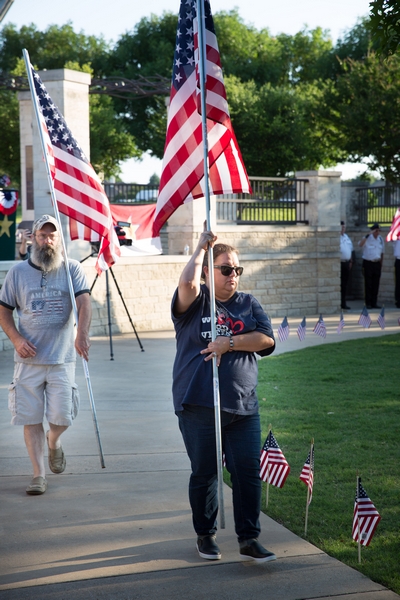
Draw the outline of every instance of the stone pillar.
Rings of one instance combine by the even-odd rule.
[[[18,96],[20,107],[20,125],[21,139],[20,144],[21,166],[21,190],[22,220],[32,220],[45,213],[54,214],[38,128],[30,92],[19,92]],[[70,129],[85,153],[90,158],[89,107],[89,87],[91,79],[90,74],[67,69],[48,70],[38,72],[52,100],[64,117]],[[77,252],[80,243],[69,241],[68,218],[62,215],[61,217],[66,245],[69,256]],[[29,207],[29,169],[27,163],[31,152],[32,157],[33,175],[33,204]],[[88,249],[90,245],[85,242],[80,245]]]
[[[206,217],[206,202],[204,198],[197,199],[186,203],[179,207],[171,216],[168,220],[168,254],[184,254],[184,250],[185,246],[189,246],[189,254],[192,254],[198,242],[200,234],[203,230]],[[212,195],[210,199],[211,209],[211,227],[216,232],[216,197]]]
[[[306,171],[296,172],[296,177],[309,179],[307,198],[309,202],[307,209],[309,224],[315,230],[315,262],[314,275],[316,284],[317,300],[317,310],[323,314],[329,314],[335,312],[340,306],[340,231],[341,209],[341,172],[318,170],[320,171]]]

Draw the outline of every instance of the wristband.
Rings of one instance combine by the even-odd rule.
[[[230,336],[229,341],[229,352],[232,352],[234,349],[234,345],[232,336]]]

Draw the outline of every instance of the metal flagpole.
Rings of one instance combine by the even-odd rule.
[[[311,441],[310,456],[309,477],[308,476],[307,491],[306,509],[305,522],[305,535],[307,535],[308,521],[309,503],[310,493],[310,489],[309,485],[312,474],[312,454],[314,441],[313,437]]]
[[[204,181],[206,208],[206,216],[207,230],[211,231],[211,208],[209,188],[209,171],[206,103],[206,50],[204,4],[204,0],[197,0],[198,43],[199,51],[199,65],[200,87],[202,122],[202,130],[204,165]],[[216,449],[218,488],[218,498],[219,504],[220,526],[223,530],[225,527],[225,516],[223,486],[223,469],[222,446],[220,405],[219,382],[216,356],[213,356],[212,362],[213,376],[213,388],[215,423]],[[216,317],[215,298],[214,267],[213,252],[209,245],[208,260],[208,264],[210,288],[211,332],[213,342],[216,338]]]
[[[360,527],[359,506],[359,479],[358,472],[357,470],[356,485],[357,485],[356,492],[356,500],[357,520],[358,542],[358,563],[361,564],[361,534]]]
[[[62,245],[64,256],[64,260],[69,290],[76,325],[78,325],[78,314],[68,261],[65,242],[62,229],[54,187],[53,181],[50,170],[46,148],[46,144],[43,135],[40,118],[40,114],[35,92],[29,55],[26,49],[23,49],[23,55],[25,63],[34,108],[37,121],[42,148],[46,169],[50,191],[55,217],[59,224]],[[91,408],[93,420],[99,451],[101,467],[105,469],[104,457],[100,437],[93,394],[88,367],[86,359],[82,358],[83,367],[85,375]]]

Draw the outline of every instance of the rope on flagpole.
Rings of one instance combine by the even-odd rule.
[[[207,230],[211,231],[211,208],[209,188],[209,171],[208,144],[206,108],[206,44],[205,33],[204,0],[197,0],[198,43],[199,51],[199,66],[200,88],[202,123],[203,155],[204,165],[204,187],[206,207],[206,222]],[[213,357],[212,361],[213,379],[213,390],[215,422],[216,452],[217,468],[218,490],[218,497],[220,521],[220,528],[225,529],[225,516],[223,486],[223,471],[222,448],[219,381],[216,355]],[[214,265],[212,248],[209,245],[208,260],[208,264],[210,288],[210,309],[212,342],[216,339],[216,320],[214,270]]]
[[[60,215],[55,194],[54,186],[47,155],[46,146],[41,125],[39,109],[36,97],[29,55],[27,50],[23,48],[23,56],[25,63],[30,89],[38,127],[47,175],[55,217],[59,225],[61,239],[68,286],[76,325],[78,325],[78,314],[71,276],[69,269],[68,259],[64,237],[60,219]],[[105,464],[96,413],[93,394],[88,367],[86,360],[82,357],[83,367],[88,391],[96,437],[99,451],[101,467],[105,469]]]

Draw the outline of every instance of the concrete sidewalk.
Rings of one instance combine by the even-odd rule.
[[[0,354],[0,519],[0,599],[31,600],[75,600],[198,599],[233,600],[246,598],[280,600],[336,598],[358,600],[393,600],[400,597],[339,562],[262,514],[261,541],[278,555],[277,561],[260,565],[240,561],[233,525],[230,490],[225,486],[226,528],[217,533],[223,557],[221,561],[209,562],[198,558],[187,495],[189,464],[172,408],[171,373],[175,350],[174,333],[168,332],[139,333],[145,352],[141,351],[134,334],[113,337],[114,361],[110,360],[109,338],[93,338],[89,366],[106,466],[101,468],[82,368],[78,362],[77,374],[82,406],[79,417],[62,439],[68,465],[63,475],[48,474],[48,491],[42,496],[27,496],[24,491],[31,477],[31,466],[24,446],[22,428],[11,427],[7,405],[7,388],[12,376],[13,359],[11,350]],[[319,316],[307,317],[307,337],[302,343],[297,339],[296,330],[301,319],[289,319],[291,334],[286,342],[278,344],[277,352],[296,350],[308,346],[367,336],[398,333],[400,310],[386,310],[386,329],[382,331],[376,321],[379,311],[371,311],[372,327],[364,331],[357,325],[360,305],[345,315],[346,326],[340,336],[336,333],[339,315],[326,318],[327,336],[325,340],[311,332]],[[273,319],[275,333],[282,319]]]

